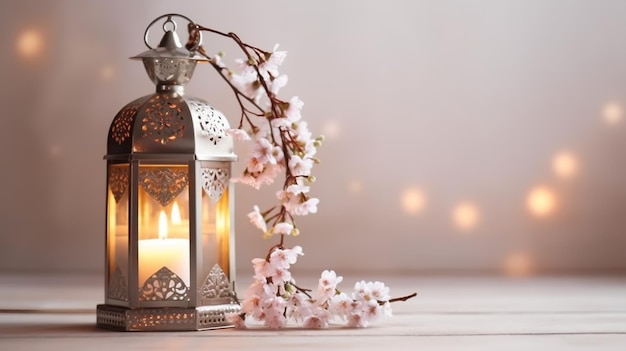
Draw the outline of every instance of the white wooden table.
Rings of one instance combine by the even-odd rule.
[[[102,302],[103,291],[101,277],[69,276],[64,277],[0,275],[0,350],[295,350],[509,350],[626,350],[626,277],[548,277],[519,279],[496,277],[445,277],[344,275],[343,290],[348,290],[356,279],[381,280],[391,286],[393,297],[417,291],[420,295],[412,300],[393,304],[394,317],[376,322],[372,327],[364,329],[348,329],[337,326],[324,330],[238,330],[230,329],[196,332],[114,332],[95,328],[95,305]],[[299,284],[310,286],[316,281],[313,277],[299,278]],[[239,275],[240,287],[250,283],[245,275]]]

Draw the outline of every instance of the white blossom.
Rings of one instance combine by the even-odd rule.
[[[248,213],[248,216],[252,224],[253,224],[259,229],[264,232],[267,232],[267,225],[263,216],[260,212],[260,211],[259,207],[255,205],[252,212]]]
[[[269,82],[269,89],[272,94],[277,95],[279,90],[285,86],[287,86],[286,85],[288,81],[288,76],[286,75],[281,75]]]
[[[291,235],[294,229],[293,225],[291,223],[285,222],[281,222],[276,224],[273,228],[273,234],[287,235]]]
[[[288,107],[285,111],[285,117],[291,122],[295,122],[300,120],[301,118],[301,111],[304,104],[302,100],[300,100],[298,96],[295,96],[290,99]]]
[[[336,275],[335,271],[331,270],[324,270],[321,275],[317,289],[316,294],[316,298],[320,303],[324,303],[330,299],[330,298],[336,294],[337,286],[344,278]]]
[[[286,269],[290,268],[290,265],[295,264],[298,256],[303,255],[301,246],[296,246],[291,249],[278,249],[273,251],[270,255],[270,264],[277,267],[281,267]]]
[[[319,203],[319,199],[315,198],[310,198],[304,202],[299,202],[294,204],[293,202],[283,203],[288,212],[293,215],[302,216],[317,212],[317,204]]]
[[[353,300],[345,293],[341,292],[332,296],[329,301],[329,311],[338,317],[345,320],[351,312],[353,308]]]
[[[295,155],[292,155],[289,161],[288,165],[292,175],[295,176],[306,176],[310,175],[312,166],[313,168],[313,163],[312,159],[307,158],[303,159],[299,156]]]
[[[231,136],[236,140],[239,141],[248,141],[251,139],[249,135],[245,130],[231,128],[226,130],[226,133]]]
[[[259,65],[259,70],[262,76],[266,77],[267,73],[271,74],[272,76],[277,77],[279,73],[278,68],[284,61],[287,55],[287,51],[277,51],[279,44],[276,44],[273,49],[269,56],[266,60]]]

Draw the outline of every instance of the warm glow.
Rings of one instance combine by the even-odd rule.
[[[171,214],[171,218],[172,224],[177,225],[181,224],[181,217],[179,207],[176,201],[175,201],[172,207]]]
[[[457,227],[462,230],[469,230],[474,228],[478,224],[480,216],[479,211],[476,205],[470,203],[464,202],[466,203],[461,203],[456,206],[453,212],[453,220]]]
[[[578,161],[575,155],[568,151],[564,151],[557,154],[554,158],[552,163],[553,169],[557,176],[564,178],[570,178],[575,175],[578,171]]]
[[[61,155],[61,147],[58,145],[52,145],[49,149],[50,156],[55,157],[57,157]]]
[[[168,233],[168,226],[167,219],[166,215],[164,211],[161,211],[159,217],[158,235],[159,239],[164,239],[167,237]]]
[[[358,180],[352,180],[354,181],[350,181],[348,185],[348,190],[352,193],[360,193],[363,189],[363,185],[362,181]]]
[[[112,66],[108,65],[106,65],[101,68],[100,73],[101,78],[105,80],[110,80],[115,74],[115,70]]]
[[[622,120],[623,116],[623,109],[619,104],[614,102],[610,102],[605,105],[603,109],[603,115],[605,122],[610,125],[614,125],[618,123]]]
[[[339,124],[335,121],[327,121],[323,126],[323,133],[325,137],[331,138],[335,138],[339,136],[340,132],[340,128]]]
[[[531,257],[527,254],[520,252],[516,252],[508,255],[505,259],[503,268],[505,273],[510,276],[519,277],[528,276],[533,273],[534,266]]]
[[[549,215],[553,213],[556,207],[556,197],[553,191],[545,187],[537,187],[532,189],[527,198],[527,205],[532,214],[540,217]]]
[[[23,32],[18,36],[17,43],[17,50],[20,55],[25,58],[33,58],[39,56],[43,48],[43,38],[41,33],[37,30],[31,29]]]
[[[407,214],[413,215],[417,214],[422,211],[425,206],[426,202],[426,198],[424,194],[420,189],[414,188],[410,188],[405,190],[402,196],[402,205],[404,209]]]

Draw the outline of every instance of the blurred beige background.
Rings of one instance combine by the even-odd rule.
[[[296,269],[354,271],[488,272],[515,275],[550,273],[601,273],[626,271],[626,69],[626,1],[356,1],[68,1],[1,1],[2,123],[1,135],[0,272],[69,272],[101,274],[104,265],[105,143],[110,122],[121,106],[154,90],[140,63],[127,59],[145,50],[142,39],[145,27],[155,18],[169,12],[183,13],[202,25],[238,33],[245,41],[270,50],[276,42],[290,52],[281,72],[289,75],[289,83],[280,94],[287,99],[296,94],[305,102],[303,114],[314,134],[326,134],[312,195],[320,198],[319,213],[299,220],[302,235],[286,243],[303,245],[305,252]],[[261,192],[238,186],[236,220],[238,269],[249,270],[249,259],[262,256],[275,241],[264,241],[245,217],[254,204],[272,206],[275,187]],[[199,66],[187,93],[207,100],[229,116],[239,115],[233,97],[209,66]],[[214,38],[205,40],[209,52],[225,51],[227,65],[240,56],[229,42]],[[236,145],[242,159],[247,145]],[[243,161],[234,166],[242,171]]]

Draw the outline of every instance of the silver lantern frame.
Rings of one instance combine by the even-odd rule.
[[[234,192],[230,181],[231,165],[237,158],[233,151],[233,139],[224,132],[230,127],[225,117],[203,100],[185,95],[184,85],[190,80],[197,62],[207,60],[195,52],[201,41],[200,36],[192,47],[183,47],[176,32],[177,25],[173,18],[179,17],[195,25],[189,18],[175,13],[157,17],[146,29],[143,40],[149,49],[131,59],[142,60],[149,76],[156,86],[156,92],[133,101],[120,110],[112,122],[107,143],[107,226],[105,244],[105,303],[97,306],[97,326],[104,328],[125,331],[199,330],[233,326],[227,319],[227,314],[240,312],[240,307],[235,292]],[[156,217],[152,213],[161,208],[172,207],[172,200],[182,197],[184,215],[188,218],[186,238],[184,224],[182,228],[182,249],[176,252],[160,236],[156,241],[161,248],[150,258],[158,265],[169,256],[180,254],[182,258],[174,261],[182,264],[177,270],[164,264],[162,268],[150,273],[145,281],[140,276],[148,251],[141,251],[144,228],[156,226]],[[152,48],[148,42],[149,30],[162,19],[164,35],[158,47]],[[188,253],[184,243],[188,239]]]

